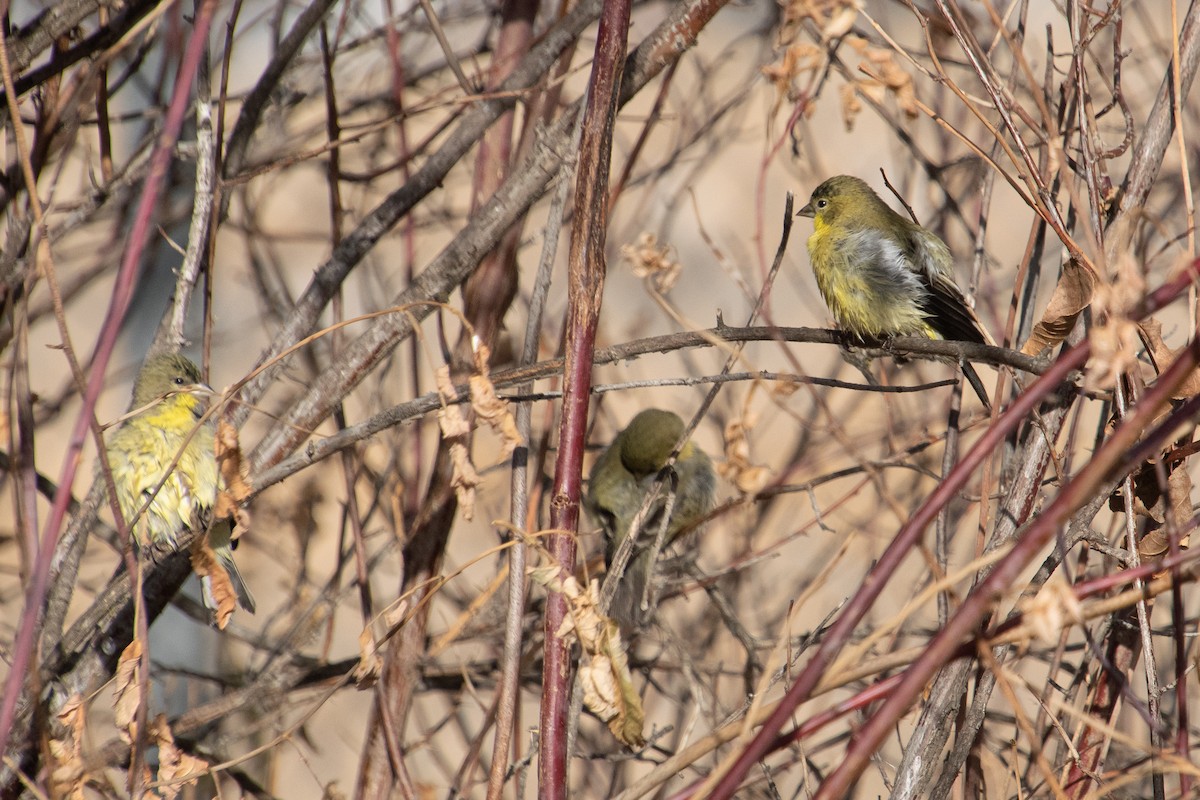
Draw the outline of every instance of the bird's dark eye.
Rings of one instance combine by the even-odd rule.
[[[824,199],[817,200],[816,206],[819,208],[825,208],[828,204],[828,200]]]
[[[177,386],[182,386],[186,384],[186,380],[181,376],[175,376],[173,379],[173,383]]]

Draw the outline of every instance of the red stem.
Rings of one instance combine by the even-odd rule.
[[[547,546],[552,558],[568,572],[574,568],[576,553],[574,533],[578,525],[583,456],[586,437],[592,361],[606,268],[604,255],[607,214],[607,191],[613,126],[617,112],[630,16],[630,0],[606,0],[600,19],[592,74],[583,116],[574,205],[575,219],[569,257],[569,303],[566,333],[562,415],[551,505],[551,528],[562,532],[548,537]],[[569,643],[557,634],[569,610],[562,593],[550,592],[546,602],[543,689],[540,717],[539,799],[562,800],[566,797],[571,663]]]

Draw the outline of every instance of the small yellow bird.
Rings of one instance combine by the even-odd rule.
[[[606,561],[610,566],[647,494],[684,431],[684,422],[673,412],[651,408],[639,413],[600,456],[590,472],[585,506],[604,530],[607,540]],[[666,482],[639,530],[638,542],[613,599],[609,614],[627,630],[641,625],[646,617],[641,607],[654,567],[654,543],[658,535],[671,486]],[[677,479],[674,504],[665,535],[665,545],[670,543],[712,508],[715,477],[710,459],[700,447],[688,440],[678,455],[674,468]]]
[[[876,341],[903,334],[992,345],[993,341],[954,280],[951,252],[938,236],[897,213],[881,199],[869,185],[857,178],[843,175],[831,178],[819,185],[798,215],[814,218],[814,231],[807,241],[810,259],[820,292],[839,326],[866,342]],[[991,407],[981,381],[969,363],[963,362],[964,373],[985,406]]]
[[[211,422],[200,423],[211,388],[203,383],[197,365],[179,354],[153,356],[144,363],[136,379],[128,417],[108,440],[106,449],[121,510],[136,545],[176,550],[178,536],[184,529],[201,530],[207,527],[217,498],[220,478],[214,448],[214,428]],[[253,614],[256,604],[233,560],[229,521],[221,520],[209,532],[209,544],[229,576],[242,607]],[[205,605],[215,612],[217,604],[207,583],[203,584]]]

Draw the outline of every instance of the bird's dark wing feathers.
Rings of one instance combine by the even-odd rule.
[[[977,320],[967,305],[965,299],[956,287],[938,279],[930,280],[928,276],[922,275],[922,280],[928,290],[923,300],[922,307],[927,314],[929,323],[944,339],[982,344],[988,344],[987,336],[980,330]]]

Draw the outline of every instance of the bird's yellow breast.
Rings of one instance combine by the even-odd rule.
[[[905,263],[902,251],[882,233],[873,229],[831,225],[817,216],[814,220],[814,231],[808,240],[810,260],[819,289],[839,326],[858,336],[871,339],[900,334],[928,335],[930,329],[919,303],[924,291],[912,269]]]
[[[122,514],[129,524],[145,505],[145,510],[132,526],[132,532],[139,544],[164,543],[174,548],[177,536],[183,529],[197,526],[215,503],[218,485],[218,473],[213,450],[214,434],[210,425],[200,425],[194,412],[200,402],[188,394],[168,399],[126,422],[110,438],[107,449]]]

